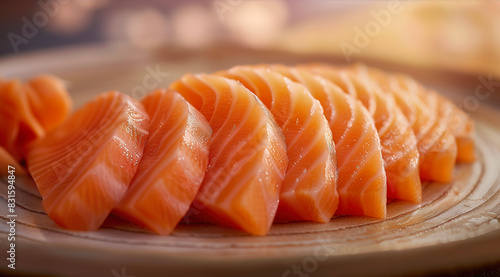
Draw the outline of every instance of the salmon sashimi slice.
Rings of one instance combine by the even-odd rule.
[[[398,199],[415,203],[421,203],[422,199],[422,189],[419,166],[420,156],[418,149],[418,142],[411,126],[404,114],[396,104],[394,98],[390,95],[382,93],[373,81],[365,76],[360,78],[361,84],[357,90],[357,94],[369,94],[369,88],[377,88],[372,91],[371,97],[376,106],[372,114],[378,131],[382,146],[382,154],[387,175],[388,198]],[[351,77],[350,80],[357,79]]]
[[[186,213],[196,196],[207,169],[212,130],[204,117],[179,94],[173,91],[157,90],[145,97],[142,102],[150,118],[150,133],[145,147],[143,156],[136,173],[125,196],[115,209],[115,213],[131,221],[148,228],[161,235],[167,235],[172,232],[178,223]]]
[[[369,112],[360,102],[344,92],[340,88],[324,78],[312,73],[309,69],[297,68],[290,68],[273,64],[270,68],[297,82],[303,84],[320,103],[331,128],[337,154],[339,206],[335,214],[342,215],[355,215],[386,218],[387,188],[387,180],[382,156],[380,140],[373,120]]]
[[[15,176],[21,174],[21,175],[25,175],[26,173],[25,169],[14,159],[9,152],[2,147],[0,147],[0,177],[10,175],[8,171],[13,168],[15,173]]]
[[[420,89],[412,79],[406,76],[401,75],[397,77],[400,87],[404,94],[409,94],[416,109],[421,111],[426,110],[427,119],[424,117],[417,118],[420,120],[424,119],[423,122],[417,122],[419,131],[415,131],[417,138],[421,143],[418,149],[426,152],[420,160],[421,170],[421,179],[445,183],[452,181],[453,177],[453,170],[456,162],[458,150],[455,137],[449,127],[447,122],[436,113],[435,107],[430,106],[429,104],[419,99],[417,91]],[[422,115],[422,112],[417,112],[417,114]]]
[[[458,127],[455,131],[455,135],[457,146],[457,163],[471,163],[476,160],[475,147],[475,125],[473,120],[463,111],[455,105],[451,104],[453,105],[451,110],[456,110],[452,113],[455,116],[460,113],[462,113],[455,122],[458,122],[462,120],[465,121],[465,125],[461,125],[464,127]]]
[[[415,80],[408,77],[407,82],[415,82],[419,89],[417,90],[418,94],[422,101],[432,107],[439,118],[445,122],[449,129],[455,137],[457,148],[457,162],[469,163],[475,161],[475,142],[474,144],[475,129],[473,120],[462,110],[456,106],[453,102],[436,92],[425,88],[421,84],[417,84]]]
[[[269,111],[255,95],[238,82],[220,76],[200,74],[196,75],[187,74],[171,85],[171,89],[178,92],[207,118],[214,133],[209,153],[209,163],[207,171],[199,192],[188,214],[193,215],[201,214],[213,222],[239,229],[255,235],[264,235],[268,232],[273,221],[278,207],[279,197],[288,161],[286,154],[286,145],[283,135]]]
[[[42,126],[46,131],[50,131],[62,123],[70,114],[72,106],[72,101],[66,89],[64,82],[59,78],[49,75],[41,75],[30,80],[26,85],[27,94],[32,112]]]
[[[391,80],[395,82],[403,83],[403,87],[407,89],[410,88],[409,92],[417,94],[420,101],[430,107],[437,118],[448,128],[455,138],[457,146],[457,162],[469,163],[475,161],[475,144],[474,140],[475,134],[475,128],[473,120],[462,110],[451,101],[435,91],[429,90],[412,78],[408,76],[400,74],[394,74],[386,73],[376,69],[368,68],[362,65],[357,65],[359,70],[369,71],[379,82],[386,83],[392,78],[397,78],[398,81]],[[415,94],[410,97],[415,97]]]
[[[457,147],[457,163],[471,163],[476,160],[475,147],[475,126],[474,122],[471,117],[449,100],[441,96],[440,97],[441,101],[438,101],[447,108],[440,110],[448,112],[442,116],[449,119],[450,126],[455,136]]]
[[[453,171],[457,155],[457,145],[452,132],[448,129],[447,124],[443,119],[438,117],[433,108],[431,107],[420,98],[417,91],[419,88],[414,80],[404,75],[392,75],[379,70],[358,65],[355,70],[364,71],[382,87],[384,92],[393,96],[397,104],[403,112],[411,125],[417,139],[417,145],[420,155],[419,168],[420,166],[420,176],[422,181],[433,181],[445,183],[450,182],[453,177]]]
[[[381,148],[384,165],[387,177],[387,197],[391,199],[397,199],[407,201],[414,203],[420,203],[422,199],[422,191],[419,170],[419,155],[416,138],[410,125],[403,113],[395,103],[394,98],[383,94],[378,86],[374,82],[355,73],[325,65],[316,64],[314,65],[308,65],[304,67],[338,85],[342,90],[363,103],[363,104],[369,111],[374,120],[381,143]]]
[[[329,222],[338,207],[338,195],[336,187],[337,179],[337,169],[335,149],[329,124],[324,115],[322,106],[304,86],[294,82],[280,74],[267,69],[238,66],[217,74],[240,82],[262,100],[273,115],[284,135],[287,145],[287,154],[289,162],[282,188],[276,219],[280,221],[304,221]]]
[[[27,166],[43,199],[42,203],[45,211],[57,224],[67,229],[76,230],[97,230],[111,211],[122,199],[135,173],[142,156],[148,134],[149,118],[141,103],[119,92],[110,92],[98,96],[73,114],[62,124],[42,138],[32,142],[28,147]]]
[[[7,150],[15,160],[20,161],[24,158],[26,150],[26,144],[44,135],[45,131],[33,114],[30,105],[28,96],[21,82],[16,79],[11,81],[4,81],[0,86],[0,146]]]
[[[26,147],[28,143],[45,135],[45,133],[60,124],[67,118],[71,109],[72,103],[71,99],[62,81],[55,77],[48,75],[42,75],[32,79],[24,85],[17,80],[6,81],[0,79],[0,146],[4,147],[17,161],[22,161],[25,155]]]

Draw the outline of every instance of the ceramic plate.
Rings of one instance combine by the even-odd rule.
[[[385,64],[376,64],[383,67],[411,73],[428,85],[437,88],[471,112],[477,124],[477,163],[456,166],[454,181],[448,184],[424,183],[422,205],[414,205],[398,201],[389,203],[386,221],[360,217],[339,217],[326,224],[306,223],[292,223],[274,224],[268,236],[256,237],[232,230],[208,224],[181,224],[171,236],[158,236],[112,216],[107,220],[102,228],[95,232],[72,232],[60,228],[51,221],[43,210],[38,192],[30,178],[16,177],[16,274],[26,274],[84,276],[215,276],[252,276],[361,275],[385,275],[420,274],[464,269],[500,262],[500,109],[490,104],[495,101],[495,91],[487,97],[474,98],[473,90],[482,83],[479,76],[460,75],[454,73],[414,69]],[[187,72],[210,72],[245,63],[278,62],[290,64],[315,61],[336,62],[335,58],[252,51],[234,48],[191,52],[173,48],[166,48],[159,51],[147,52],[116,46],[87,46],[76,48],[68,48],[7,57],[0,61],[0,76],[26,78],[44,72],[56,74],[66,80],[77,106],[92,98],[95,94],[110,90],[118,90],[139,98],[156,87],[165,87],[172,81]],[[0,215],[3,219],[0,225],[0,239],[2,252],[8,249],[7,187],[5,178],[0,187]],[[8,269],[4,258],[0,271],[13,273]]]

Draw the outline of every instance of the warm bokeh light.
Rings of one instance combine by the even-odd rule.
[[[51,17],[48,21],[47,29],[51,32],[58,34],[69,36],[79,33],[91,24],[93,12],[98,9],[104,7],[110,3],[110,0],[73,0],[66,3],[54,6],[54,10],[47,14]]]
[[[48,16],[48,25],[39,27],[51,35],[50,40],[41,35],[32,40],[13,43],[9,40],[5,41],[4,53],[14,49],[36,49],[37,45],[58,45],[53,38],[59,38],[63,44],[73,44],[77,42],[93,42],[116,43],[149,50],[156,48],[173,46],[188,49],[198,49],[225,46],[241,46],[254,49],[270,49],[287,52],[323,54],[342,57],[348,63],[373,59],[426,68],[438,68],[466,72],[493,73],[500,76],[500,70],[497,65],[500,61],[500,1],[494,1],[360,1],[336,1],[314,0],[307,1],[263,0],[213,0],[167,1],[153,0],[138,1],[130,0],[74,0],[62,2],[54,7],[56,11]],[[19,5],[10,10],[30,9],[39,13],[45,11],[39,2],[32,0],[32,6]],[[22,30],[22,25],[17,28],[17,34]],[[20,24],[25,21],[17,20],[14,24]],[[390,5],[398,8],[390,11]],[[8,15],[0,18],[8,21]],[[33,15],[25,17],[31,19]]]
[[[154,8],[142,8],[137,10],[133,9],[129,9],[114,11],[105,22],[105,27],[104,31],[107,38],[110,42],[117,42],[131,45],[139,48],[148,49],[161,46],[166,43],[169,35],[170,26],[164,14]]]
[[[205,6],[200,4],[189,4],[180,7],[171,14],[172,25],[175,33],[175,40],[182,46],[193,48],[198,48],[207,46],[214,41],[216,30],[216,17],[212,10]]]
[[[277,36],[284,28],[288,18],[288,6],[282,1],[242,1],[240,5],[236,6],[233,10],[225,14],[223,22],[226,28],[230,30],[232,37],[250,47],[263,47],[269,45],[275,40]]]
[[[151,8],[145,8],[132,14],[126,24],[124,30],[127,38],[130,43],[141,48],[151,48],[159,46],[165,43],[167,39],[168,29],[169,25],[164,15],[158,10]]]

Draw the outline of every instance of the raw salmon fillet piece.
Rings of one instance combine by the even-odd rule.
[[[398,199],[415,203],[420,203],[422,199],[422,193],[420,176],[419,171],[419,153],[417,147],[417,140],[409,123],[403,113],[395,103],[393,98],[383,94],[380,89],[374,82],[367,78],[363,78],[357,74],[327,65],[315,64],[302,66],[327,79],[340,87],[342,90],[363,103],[370,113],[374,120],[381,143],[382,156],[384,160],[384,166],[387,177],[387,197],[391,199]]]
[[[97,230],[111,211],[122,199],[135,173],[142,156],[148,134],[149,118],[142,105],[130,97],[118,92],[109,92],[98,96],[73,114],[69,119],[42,138],[30,144],[26,161],[31,174],[43,199],[42,203],[45,211],[57,224],[67,229],[76,230]]]
[[[117,214],[131,221],[148,228],[161,235],[167,235],[172,232],[178,223],[186,213],[197,194],[207,168],[210,142],[212,131],[206,119],[179,94],[173,91],[157,90],[148,95],[141,101],[150,118],[150,133],[146,143],[143,156],[136,173],[125,196],[115,210]]]
[[[27,144],[33,140],[37,139],[44,136],[46,132],[51,130],[63,122],[68,116],[71,110],[72,102],[68,93],[62,81],[55,77],[48,75],[41,75],[23,84],[16,80],[8,81],[0,80],[0,146],[4,147],[16,160],[21,161],[24,159]]]
[[[473,120],[462,110],[456,106],[453,102],[434,91],[425,88],[420,84],[416,84],[419,88],[417,91],[419,96],[425,104],[426,103],[433,108],[438,117],[444,121],[455,138],[457,146],[457,162],[462,163],[469,163],[475,161],[475,142],[474,144],[475,129]]]
[[[171,89],[178,92],[207,118],[214,133],[209,153],[209,163],[207,171],[199,192],[188,213],[190,215],[200,214],[217,223],[239,229],[255,235],[266,235],[273,221],[278,207],[279,197],[288,161],[286,154],[286,145],[283,135],[268,110],[256,96],[238,82],[220,76],[200,74],[196,75],[187,74],[171,85]]]
[[[40,75],[27,82],[26,86],[26,90],[30,105],[33,114],[45,131],[50,131],[62,123],[70,114],[72,106],[72,101],[62,80],[56,77],[49,75]]]
[[[8,170],[9,166],[11,166],[15,168],[15,172],[16,176],[20,174],[24,175],[27,173],[26,172],[22,166],[11,156],[9,152],[2,147],[0,147],[0,177],[9,175]]]
[[[469,163],[475,161],[475,144],[474,140],[475,134],[475,129],[473,120],[462,110],[451,101],[438,93],[426,88],[408,75],[386,73],[376,69],[360,65],[357,65],[357,70],[368,72],[379,82],[387,84],[391,82],[392,89],[399,90],[403,88],[405,92],[410,93],[413,101],[415,97],[421,102],[428,106],[437,118],[445,125],[455,138],[457,147],[457,162]]]
[[[438,93],[426,88],[411,77],[406,75],[389,73],[376,69],[367,67],[362,65],[356,65],[355,70],[367,72],[377,82],[386,86],[391,93],[395,94],[401,104],[403,110],[407,112],[407,118],[415,118],[416,107],[411,107],[412,102],[425,105],[428,113],[432,114],[441,125],[445,125],[451,134],[455,137],[457,150],[456,161],[459,162],[469,163],[475,161],[475,144],[474,140],[475,134],[475,129],[473,120],[462,110],[451,101]],[[402,95],[398,91],[403,90]],[[447,145],[450,143],[443,143]]]
[[[22,84],[17,79],[0,84],[0,146],[6,150],[13,156],[15,160],[20,161],[24,158],[26,150],[26,144],[44,135],[45,131],[33,114],[29,103],[29,99]]]
[[[380,140],[374,122],[367,109],[358,101],[344,92],[340,88],[324,78],[312,73],[309,69],[291,68],[273,64],[270,68],[297,82],[303,84],[320,103],[331,128],[336,149],[338,172],[338,191],[340,200],[337,215],[358,215],[379,218],[385,218],[386,214],[387,190],[387,181],[382,156]]]
[[[414,132],[417,139],[417,145],[420,155],[419,165],[421,181],[433,181],[445,183],[450,182],[453,176],[453,169],[456,161],[457,153],[457,145],[453,133],[449,129],[445,120],[437,115],[435,109],[420,99],[418,90],[421,89],[415,81],[407,76],[403,75],[388,74],[379,70],[357,65],[355,70],[361,71],[368,75],[380,85],[385,93],[393,96],[400,109],[404,113]]]
[[[338,195],[336,187],[337,179],[337,170],[335,149],[329,124],[324,115],[322,106],[305,87],[286,78],[280,74],[267,69],[239,66],[217,74],[240,82],[262,100],[262,101],[270,111],[284,134],[287,145],[287,154],[289,162],[282,189],[276,219],[280,221],[304,221],[329,222],[338,207]]]
[[[421,151],[420,170],[422,180],[434,181],[445,183],[452,181],[453,175],[453,170],[456,163],[458,148],[452,130],[450,130],[447,122],[436,113],[435,107],[430,106],[429,103],[424,102],[418,95],[418,90],[422,88],[406,76],[397,76],[397,81],[403,94],[409,95],[411,99],[411,104],[416,111],[417,117],[415,124],[417,130],[414,129],[419,141],[419,151]]]

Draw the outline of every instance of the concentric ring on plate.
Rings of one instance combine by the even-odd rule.
[[[387,220],[380,220],[362,217],[336,217],[326,224],[310,223],[275,223],[267,237],[253,237],[237,231],[230,230],[210,224],[182,224],[171,236],[165,237],[156,236],[116,217],[109,218],[103,228],[95,232],[80,233],[63,230],[50,220],[43,210],[40,198],[30,180],[19,180],[17,189],[18,237],[36,242],[43,242],[49,238],[57,243],[77,245],[99,249],[105,244],[118,244],[122,247],[129,246],[126,251],[132,256],[152,248],[161,249],[164,255],[203,255],[215,250],[226,257],[238,252],[238,258],[249,257],[256,258],[265,251],[266,257],[292,255],[298,251],[313,251],[315,246],[322,245],[331,249],[330,256],[385,250],[407,249],[471,238],[499,228],[498,219],[500,215],[500,178],[498,168],[500,157],[497,150],[482,139],[478,137],[478,161],[469,165],[460,165],[456,168],[454,181],[449,184],[425,184],[423,192],[423,201],[421,205],[414,205],[399,201],[389,203]],[[4,215],[6,207],[6,186],[2,186],[0,206]],[[2,223],[0,232],[8,233],[8,226]]]

